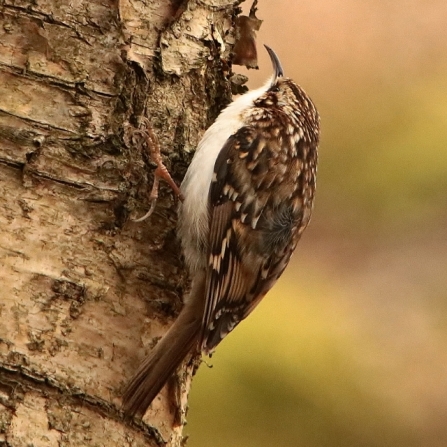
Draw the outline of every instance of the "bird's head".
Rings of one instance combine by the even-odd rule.
[[[281,63],[276,53],[268,46],[264,45],[270,57],[273,68],[273,75],[266,87],[268,88],[264,96],[260,98],[264,106],[285,107],[287,109],[291,108],[288,112],[295,112],[300,111],[311,116],[317,122],[318,120],[317,112],[312,102],[305,92],[291,79],[285,76]]]

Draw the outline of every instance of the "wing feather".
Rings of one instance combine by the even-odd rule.
[[[291,163],[290,157],[298,153],[295,147],[278,149],[278,136],[258,128],[244,127],[229,138],[216,160],[213,181],[209,192],[210,228],[208,244],[209,262],[206,281],[206,303],[202,325],[201,348],[207,354],[243,319],[253,310],[284,270],[301,233],[304,211],[300,197],[303,193],[299,188],[302,171],[294,168],[298,163]],[[289,157],[279,157],[278,150],[289,150]],[[283,137],[284,144],[290,144],[290,138]]]

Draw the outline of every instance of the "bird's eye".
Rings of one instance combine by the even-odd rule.
[[[276,85],[272,87],[271,90],[272,92],[276,92],[275,93],[280,91],[280,89],[278,85]]]

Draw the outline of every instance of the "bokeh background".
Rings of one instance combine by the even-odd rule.
[[[286,73],[303,86],[318,106],[322,120],[322,136],[316,205],[313,218],[287,271],[256,311],[223,341],[212,360],[213,368],[201,367],[190,394],[189,445],[196,447],[261,447],[265,446],[348,447],[447,447],[447,2],[443,0],[260,0],[258,15],[264,22],[258,35],[259,71],[248,71],[251,86],[259,86],[271,73],[270,63],[261,43],[268,43],[280,55]]]

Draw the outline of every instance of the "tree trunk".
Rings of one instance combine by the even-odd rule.
[[[122,388],[145,355],[177,315],[188,285],[175,235],[176,205],[171,191],[163,182],[154,215],[142,223],[132,222],[131,217],[140,217],[148,208],[154,169],[132,135],[146,116],[160,142],[165,163],[178,183],[181,179],[200,136],[230,97],[228,57],[234,39],[233,26],[239,0],[80,1],[62,0],[6,0],[2,2],[0,40],[0,445],[17,446],[159,445],[178,446],[181,442],[189,379],[188,372],[177,380],[184,397],[174,399],[167,386],[153,404],[142,424],[124,423],[119,408]]]

